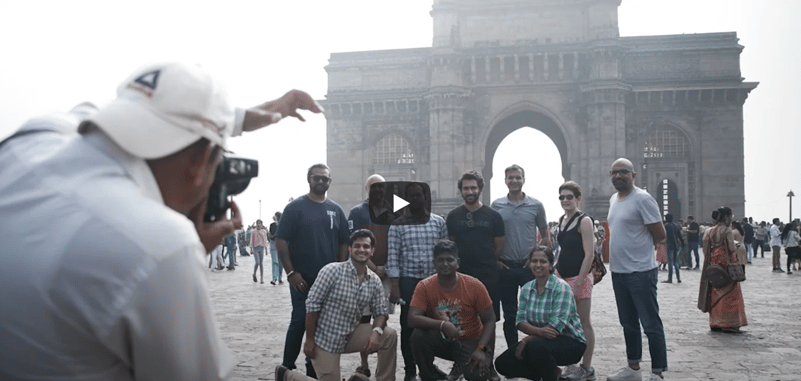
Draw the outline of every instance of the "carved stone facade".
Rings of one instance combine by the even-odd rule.
[[[462,172],[473,168],[483,173],[486,180],[484,196],[487,203],[494,155],[503,138],[521,127],[536,128],[552,139],[560,152],[563,178],[578,181],[585,190],[585,210],[600,219],[607,215],[609,196],[615,192],[607,175],[611,163],[620,156],[631,159],[638,173],[636,184],[649,190],[659,201],[670,198],[670,211],[682,218],[691,215],[704,216],[720,205],[731,206],[735,215],[744,215],[743,104],[757,83],[744,81],[740,71],[741,46],[735,33],[717,33],[619,38],[617,16],[620,0],[435,0],[431,13],[435,30],[432,48],[340,53],[332,53],[328,67],[329,87],[324,105],[327,109],[328,163],[336,180],[329,194],[347,209],[364,199],[363,180],[372,173],[380,173],[390,180],[416,180],[430,183],[435,213],[444,214],[462,202],[455,185]]]

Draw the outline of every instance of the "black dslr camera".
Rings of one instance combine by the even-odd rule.
[[[245,190],[249,184],[250,180],[258,175],[258,161],[233,155],[228,153],[224,153],[216,169],[214,181],[210,188],[208,200],[204,217],[204,221],[211,222],[219,220],[225,211],[230,207],[230,203],[227,197],[239,194]]]

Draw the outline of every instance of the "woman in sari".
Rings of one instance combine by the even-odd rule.
[[[733,282],[723,287],[713,288],[706,277],[702,275],[699,299],[699,308],[705,312],[709,312],[709,323],[711,331],[730,333],[741,333],[740,327],[747,325],[742,294],[739,282]],[[718,223],[704,232],[703,243],[704,261],[703,270],[707,269],[710,264],[716,264],[725,268],[730,263],[738,263],[735,244],[730,226],[732,221],[732,210],[727,207],[722,207],[712,212],[712,218]]]

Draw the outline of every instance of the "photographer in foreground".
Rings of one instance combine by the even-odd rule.
[[[6,294],[0,301],[0,379],[163,380],[215,380],[227,377],[236,363],[221,339],[211,307],[204,269],[204,255],[242,224],[238,209],[232,202],[230,219],[220,216],[212,224],[203,220],[209,190],[228,136],[264,127],[290,115],[301,119],[298,109],[321,113],[321,108],[305,93],[293,90],[276,100],[245,110],[231,108],[220,84],[198,66],[166,63],[143,67],[119,86],[117,99],[97,111],[85,105],[70,114],[33,119],[0,145],[0,213],[8,223],[0,230],[1,254],[6,263],[0,269],[0,287]]]

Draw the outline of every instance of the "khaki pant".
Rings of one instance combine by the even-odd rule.
[[[397,333],[393,328],[385,327],[383,335],[379,339],[378,361],[376,371],[376,381],[394,381],[396,371]],[[340,357],[342,353],[335,353],[324,351],[319,346],[315,348],[314,358],[312,360],[319,381],[341,381],[340,372]],[[359,324],[351,334],[349,338],[343,353],[353,353],[361,351],[367,344],[372,332],[372,324]]]
[[[772,259],[773,263],[773,269],[781,269],[780,256],[780,246],[772,246],[773,255]]]

